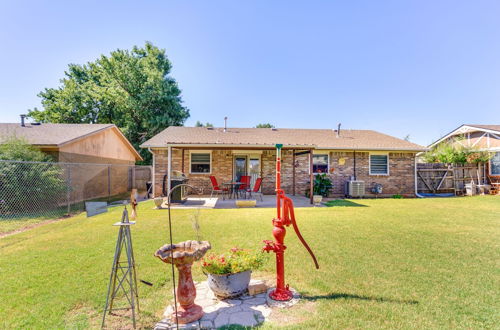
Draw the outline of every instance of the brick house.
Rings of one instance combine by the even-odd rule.
[[[345,195],[344,184],[353,177],[358,180],[364,180],[366,185],[366,195],[370,196],[373,183],[383,184],[383,197],[398,194],[409,196],[415,196],[415,154],[427,149],[410,142],[370,130],[347,130],[317,129],[241,128],[169,127],[140,146],[148,149],[153,154],[154,182],[154,196],[162,196],[164,186],[169,187],[168,169],[185,173],[191,185],[201,188],[204,193],[210,193],[211,187],[209,176],[214,175],[220,183],[237,179],[242,175],[250,175],[254,181],[258,176],[263,178],[262,190],[263,194],[273,194],[275,183],[275,144],[279,143],[283,144],[282,186],[287,194],[304,194],[310,186],[311,180],[316,173],[327,173],[333,183],[332,197],[341,197]]]

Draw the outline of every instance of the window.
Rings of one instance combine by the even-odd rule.
[[[329,158],[328,154],[313,154],[313,173],[328,173],[328,162]]]
[[[373,154],[375,155],[370,155],[370,175],[387,175],[389,174],[388,161],[388,155],[381,155]]]
[[[496,152],[493,157],[490,161],[490,174],[493,175],[500,175],[500,152]]]
[[[208,173],[206,174],[211,173],[211,153],[191,153],[191,159],[190,157],[191,162],[190,167],[190,173],[202,173],[200,174]]]

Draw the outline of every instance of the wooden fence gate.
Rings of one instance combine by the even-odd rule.
[[[487,182],[485,170],[485,167],[480,165],[472,165],[468,164],[464,165],[450,165],[438,163],[423,163],[421,164],[417,164],[417,188],[419,193],[452,193],[456,195],[461,195],[465,194],[465,185],[471,183],[478,185],[483,184]]]

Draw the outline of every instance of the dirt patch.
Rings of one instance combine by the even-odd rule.
[[[21,228],[16,229],[8,232],[0,233],[0,239],[9,236],[13,235],[33,229],[38,227],[52,223],[66,219],[70,218],[72,216],[65,216],[57,219],[45,220],[44,221],[33,224],[27,225]]]
[[[270,322],[276,325],[284,326],[289,325],[296,325],[303,322],[316,317],[316,303],[308,301],[302,301],[295,305],[289,308],[273,308],[272,312],[269,318]]]

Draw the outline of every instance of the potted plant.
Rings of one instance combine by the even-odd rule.
[[[325,172],[324,174],[316,174],[313,183],[313,201],[315,205],[319,205],[321,202],[323,197],[327,197],[333,185],[330,179]],[[310,192],[308,190],[305,195],[309,197]]]
[[[255,253],[248,250],[232,248],[229,253],[220,255],[210,254],[206,255],[202,260],[202,269],[204,273],[208,275],[208,284],[210,288],[219,299],[224,299],[233,298],[245,293],[247,291],[250,280],[252,270],[259,269],[263,265],[265,258],[264,254],[260,252]]]

